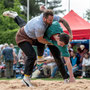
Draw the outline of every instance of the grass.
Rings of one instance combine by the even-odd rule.
[[[54,81],[52,80],[56,81],[60,81],[64,79],[60,78],[52,78],[54,79],[48,78],[41,78],[41,80]]]
[[[54,79],[46,78],[38,78],[42,80],[53,81],[62,81],[64,79],[62,78],[52,78]],[[82,78],[83,79],[90,80],[90,78]],[[80,78],[76,78],[76,80],[79,80]],[[38,80],[36,79],[31,79],[34,80]]]
[[[9,79],[2,77],[4,78],[0,78],[0,80],[12,80],[17,78],[13,78]]]
[[[40,80],[53,81],[62,81],[64,79],[60,78],[52,78],[54,79],[48,78],[35,78],[30,80],[36,80],[40,79]],[[17,78],[15,78],[9,79],[5,78],[0,78],[0,80],[12,80]],[[90,78],[81,78],[83,79],[90,80]],[[77,81],[79,78],[76,78]]]
[[[38,80],[38,79],[50,81],[54,80],[59,81],[64,79],[60,78],[52,78],[54,79],[48,78],[35,78],[30,80]],[[15,78],[9,79],[5,78],[0,78],[0,80],[12,80],[17,78]]]

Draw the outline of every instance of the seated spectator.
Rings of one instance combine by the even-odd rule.
[[[85,77],[86,73],[85,73],[88,69],[89,67],[90,69],[90,62],[89,53],[85,53],[82,64],[82,77]]]
[[[80,71],[82,68],[82,61],[84,53],[83,54],[84,46],[85,45],[80,45],[77,49],[77,55],[76,53],[77,61],[77,65]]]
[[[54,78],[56,74],[56,73],[58,70],[58,66],[56,64],[54,68],[53,69],[53,70],[51,74],[51,77],[49,78]],[[67,70],[68,72],[67,66],[63,57],[62,56],[62,60],[64,64],[66,72]]]
[[[77,63],[79,70],[82,70],[82,64],[83,58],[85,53],[89,51],[85,48],[85,46],[84,45],[80,45],[77,49],[77,54],[76,55],[77,59]]]
[[[72,66],[73,72],[73,73],[78,70],[77,61],[76,53],[73,51],[71,53],[71,58],[70,58]]]
[[[51,56],[49,56],[45,58],[44,57],[46,65],[43,66],[43,70],[44,74],[46,77],[50,77],[52,75],[53,71],[53,70],[56,65],[54,58]]]
[[[37,60],[37,63],[33,73],[32,74],[32,78],[46,77],[52,76],[51,75],[53,71],[53,69],[56,64],[54,59],[52,58],[54,57],[49,56],[47,57],[46,57],[42,60]]]
[[[81,57],[79,49],[80,51],[80,48],[79,48],[78,47],[76,55],[77,59],[77,63],[78,69],[82,69],[82,62],[80,60]]]
[[[58,69],[58,66],[55,66],[52,73],[50,78],[54,78]]]
[[[33,70],[33,72],[31,78],[39,78],[44,77],[44,74],[42,73],[43,71],[43,65],[45,64],[45,60],[37,60],[36,64]]]

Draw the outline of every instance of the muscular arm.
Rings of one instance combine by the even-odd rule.
[[[61,18],[60,19],[59,23],[60,21],[65,27],[68,31],[70,35],[71,40],[73,38],[71,29],[68,23],[65,19]]]
[[[43,36],[39,37],[36,39],[41,43],[46,44],[50,44],[50,42],[48,42],[45,38],[44,40]]]

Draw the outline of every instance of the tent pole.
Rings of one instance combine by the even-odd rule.
[[[27,23],[29,20],[29,8],[30,10],[29,4],[29,0],[27,0]]]
[[[68,12],[70,12],[70,0],[68,0]]]

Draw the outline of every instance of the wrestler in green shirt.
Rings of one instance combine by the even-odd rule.
[[[63,30],[60,25],[59,22],[55,21],[53,21],[52,25],[46,30],[44,38],[47,40],[49,41],[47,42],[50,42],[56,46],[56,48],[57,46],[60,51],[62,55],[62,56],[67,57],[71,56],[69,54],[68,48],[68,45],[60,46],[58,45],[56,40],[54,40],[52,36],[54,35],[58,35],[56,34],[61,35],[59,34],[64,33]]]

